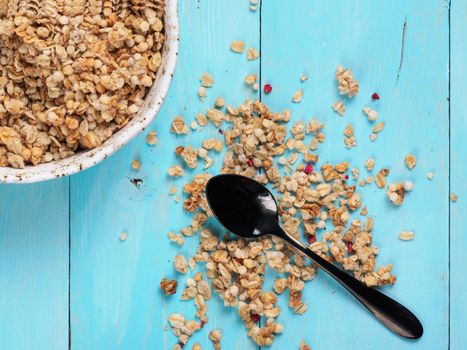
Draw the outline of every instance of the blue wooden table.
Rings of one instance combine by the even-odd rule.
[[[170,331],[164,331],[169,313],[180,312],[194,318],[194,308],[191,302],[179,302],[182,287],[174,298],[163,298],[158,289],[161,277],[176,277],[183,286],[186,276],[176,276],[171,261],[178,250],[187,256],[194,253],[197,243],[190,239],[181,249],[169,243],[166,234],[187,224],[190,219],[167,192],[173,181],[166,176],[167,168],[175,162],[174,148],[180,144],[195,144],[202,139],[196,132],[182,139],[168,132],[173,117],[182,113],[188,121],[209,107],[217,96],[225,97],[230,104],[237,104],[248,98],[261,98],[274,109],[280,110],[289,107],[292,94],[301,87],[305,91],[303,103],[291,106],[295,120],[308,120],[314,115],[325,121],[327,140],[320,149],[320,158],[334,162],[346,160],[363,168],[364,161],[372,155],[379,166],[391,167],[391,181],[412,180],[416,185],[400,209],[390,206],[384,194],[373,185],[362,189],[363,200],[376,218],[375,241],[381,248],[379,264],[393,263],[398,282],[383,291],[404,303],[420,317],[425,327],[424,337],[416,342],[402,340],[387,331],[332,281],[321,273],[305,288],[304,299],[311,309],[303,316],[291,315],[284,297],[280,302],[285,330],[273,344],[273,349],[298,349],[299,341],[305,339],[314,350],[327,349],[466,349],[467,275],[465,268],[467,241],[463,220],[467,210],[467,193],[464,181],[467,170],[467,118],[464,106],[467,94],[467,0],[388,1],[291,1],[263,0],[257,12],[250,11],[248,0],[184,0],[179,3],[181,37],[178,67],[167,98],[151,128],[159,133],[159,144],[151,149],[142,134],[122,150],[96,167],[74,176],[37,184],[0,186],[0,349],[171,349],[177,340]],[[209,329],[223,329],[223,349],[255,349],[235,311],[225,309],[215,296],[209,306]],[[361,86],[360,94],[348,104],[345,118],[338,117],[329,106],[338,99],[334,77],[335,67],[340,64],[352,69]],[[362,107],[369,104],[379,111],[387,127],[374,144],[367,138],[371,128],[361,111]],[[261,51],[261,59],[250,61],[229,51],[229,44],[235,38]],[[259,73],[261,84],[270,83],[274,92],[264,97],[242,84],[245,74]],[[198,78],[209,71],[217,80],[204,103],[197,98]],[[342,141],[342,130],[349,121],[354,125],[358,141],[357,148],[346,150]],[[407,153],[416,154],[418,166],[410,173],[402,162]],[[191,339],[188,348],[197,340],[206,349],[210,349],[207,331],[201,331]],[[397,239],[398,232],[408,229],[417,233],[413,242],[403,242]],[[134,158],[141,159],[142,167],[138,174],[129,165]],[[137,176],[144,180],[138,189],[128,179]],[[456,204],[448,201],[451,192],[460,196]],[[381,100],[371,103],[372,92],[378,92]],[[310,79],[301,84],[299,78],[305,71]],[[126,242],[118,239],[122,231],[129,233]],[[430,172],[435,173],[432,182],[425,176]],[[174,182],[180,188],[185,180],[179,179]],[[220,154],[215,160],[218,168],[222,159]],[[212,128],[212,137],[222,137]]]

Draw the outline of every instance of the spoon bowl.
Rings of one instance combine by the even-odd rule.
[[[216,176],[210,179],[206,186],[206,195],[208,203],[218,221],[226,228],[237,235],[247,238],[253,238],[268,234],[274,234],[274,231],[278,232],[279,225],[278,222],[278,207],[275,198],[268,189],[252,179],[243,176],[230,174],[226,174]]]
[[[278,206],[273,194],[265,187],[254,180],[243,176],[231,174],[225,174],[212,177],[206,185],[206,197],[209,205],[214,215],[225,228],[237,235],[247,238],[257,238],[264,235],[274,235],[283,239],[300,253],[312,259],[320,268],[331,276],[345,288],[380,321],[393,332],[405,338],[414,339],[420,338],[423,333],[423,328],[421,323],[413,313],[401,304],[375,289],[368,287],[314,252],[288,233],[280,226]]]

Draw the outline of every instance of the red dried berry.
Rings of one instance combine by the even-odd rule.
[[[264,87],[264,91],[267,95],[268,94],[272,92],[272,86],[269,84],[265,84]]]
[[[344,176],[347,181],[349,179],[349,175],[348,174],[344,174],[346,175]]]
[[[260,320],[260,315],[255,313],[251,313],[251,318],[253,322],[258,323]]]
[[[222,129],[220,127],[218,130],[219,134],[223,134],[224,133]]]
[[[348,245],[348,250],[349,254],[352,254],[353,252],[353,246],[352,242],[349,242]]]
[[[254,165],[253,160],[252,159],[248,159],[247,164],[248,166],[253,167]]]
[[[186,344],[180,341],[179,344],[181,348],[184,348],[185,345]]]
[[[379,100],[380,98],[379,94],[375,92],[376,93],[373,93],[371,97],[373,101],[374,100]]]
[[[206,323],[205,320],[202,320],[201,323],[201,328],[203,328]]]
[[[316,242],[316,235],[309,235],[308,238],[308,243],[311,244],[315,242]]]
[[[307,174],[309,174],[313,172],[313,166],[309,163],[307,164],[306,165],[304,171]]]

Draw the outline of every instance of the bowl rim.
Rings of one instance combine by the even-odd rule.
[[[142,106],[136,115],[122,129],[115,133],[100,146],[86,151],[81,151],[69,157],[59,160],[18,169],[7,167],[0,167],[0,183],[34,183],[59,178],[77,173],[96,165],[120,149],[148,127],[158,113],[166,96],[174,74],[178,56],[179,34],[179,26],[177,8],[177,0],[166,0],[165,17],[165,39],[162,56],[162,63],[156,75],[155,83],[148,92]]]

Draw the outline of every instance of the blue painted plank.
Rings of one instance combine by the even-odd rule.
[[[259,72],[259,60],[249,63],[244,56],[230,52],[229,46],[232,39],[244,40],[248,46],[259,47],[259,13],[250,12],[246,1],[241,7],[236,0],[223,1],[203,0],[199,1],[183,1],[179,3],[181,38],[178,64],[171,89],[161,111],[150,128],[159,133],[159,143],[153,148],[145,144],[146,132],[116,154],[99,165],[72,178],[71,183],[71,301],[72,349],[170,349],[177,341],[170,330],[163,331],[170,313],[181,312],[193,320],[195,310],[192,302],[180,302],[181,293],[187,276],[178,275],[173,271],[172,259],[176,254],[193,255],[197,246],[197,237],[188,238],[182,248],[176,247],[166,236],[169,230],[176,230],[188,224],[191,218],[183,213],[181,203],[175,203],[173,197],[168,196],[169,187],[174,184],[181,188],[194,172],[174,182],[166,174],[168,167],[176,163],[174,150],[179,144],[198,146],[202,138],[199,132],[191,132],[187,137],[177,137],[169,133],[171,120],[181,113],[189,124],[198,112],[204,112],[218,96],[228,97],[230,103],[239,103],[252,94],[244,85],[243,80],[246,74]],[[223,343],[239,349],[254,349],[239,318],[233,310],[226,312],[218,297],[213,297],[208,310],[209,322],[203,331],[196,334],[186,348],[190,348],[198,340],[205,350],[212,346],[207,337],[210,329],[219,328],[224,330]],[[198,99],[199,78],[205,72],[211,73],[216,81],[204,103]],[[178,279],[180,286],[176,296],[162,297],[158,283],[165,276]],[[130,164],[134,158],[141,159],[141,172],[131,171]],[[215,128],[209,128],[202,134],[222,138]],[[139,176],[144,182],[137,189],[129,180]],[[118,239],[121,231],[128,232],[128,239],[122,242]]]
[[[279,111],[289,105],[293,94],[299,88],[305,89],[303,103],[292,106],[294,120],[309,120],[314,114],[325,123],[326,142],[319,148],[320,163],[346,161],[356,164],[365,176],[364,161],[371,156],[376,159],[376,169],[390,167],[389,181],[412,180],[415,184],[414,192],[408,194],[401,208],[394,208],[388,202],[385,193],[373,185],[362,188],[362,200],[375,217],[374,241],[381,249],[378,264],[393,263],[398,280],[395,286],[383,288],[384,292],[405,304],[421,318],[426,332],[420,341],[408,342],[393,335],[376,321],[339,286],[321,273],[305,289],[303,297],[311,309],[302,317],[292,316],[288,310],[278,318],[287,326],[274,347],[280,349],[291,348],[291,339],[297,344],[301,338],[308,340],[313,349],[446,349],[448,342],[448,204],[447,200],[448,184],[448,9],[446,1],[411,2],[407,1],[328,1],[324,2],[301,0],[289,5],[285,16],[283,1],[263,1],[261,18],[262,83],[271,83],[274,91],[262,99]],[[360,83],[360,94],[347,103],[347,114],[342,119],[330,109],[331,104],[339,99],[334,74],[338,63],[350,68]],[[386,126],[375,143],[369,141],[371,126],[362,113],[362,108],[368,105],[379,111]],[[358,146],[350,151],[344,148],[342,131],[347,123],[352,123],[355,129]],[[418,166],[410,173],[402,161],[407,153],[414,153],[418,159]],[[412,242],[400,242],[397,237],[400,231],[409,229],[417,234]],[[298,78],[305,70],[311,78],[302,84]],[[401,58],[402,34],[405,20],[406,26],[402,63]],[[372,92],[378,92],[381,98],[378,102],[371,102]],[[427,181],[426,174],[433,170],[435,174],[433,181]],[[286,301],[281,298],[283,309],[287,309]]]
[[[466,235],[465,216],[467,212],[467,189],[465,183],[465,175],[467,171],[467,142],[465,136],[467,132],[467,117],[464,106],[467,89],[464,82],[467,75],[467,69],[465,65],[467,58],[467,43],[465,39],[465,35],[467,28],[467,7],[465,1],[451,1],[451,127],[451,171],[450,175],[451,185],[451,192],[458,196],[458,201],[450,204],[450,221],[451,225],[450,244],[451,261],[450,266],[450,349],[455,350],[465,349],[467,342],[467,335],[465,331],[465,317],[467,313],[467,299],[464,292],[467,285],[467,273],[465,267],[467,244]]]
[[[68,237],[68,191],[69,179],[60,179],[39,184],[17,185],[0,185],[0,349],[26,350],[33,349],[61,350],[68,349]]]

